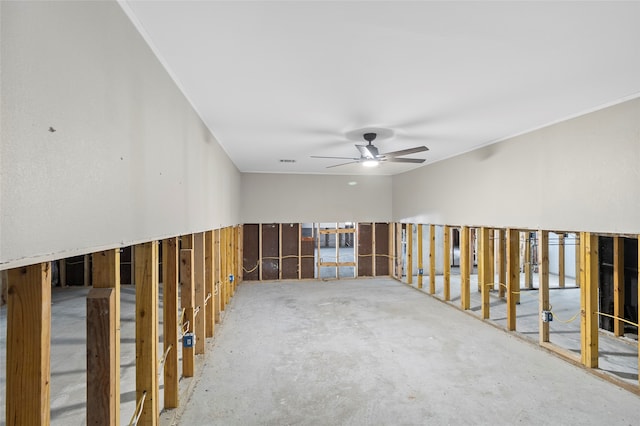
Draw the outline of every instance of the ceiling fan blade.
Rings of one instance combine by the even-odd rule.
[[[342,157],[324,156],[309,156],[312,158],[331,159],[338,159],[355,160],[359,160],[358,158],[348,157]]]
[[[346,165],[350,164],[354,164],[360,162],[358,161],[350,161],[352,162],[343,163],[330,166],[326,167],[327,168],[332,168]]]
[[[371,145],[355,145],[361,154],[363,158],[373,159],[377,156],[377,152],[373,152],[370,148],[374,146]]]
[[[380,154],[379,157],[386,157],[386,158],[402,156],[426,151],[430,150],[425,146],[419,146],[421,147],[417,147],[391,152]]]
[[[399,158],[392,157],[388,158],[379,160],[382,161],[391,162],[406,163],[422,163],[426,161],[425,159],[405,158]]]

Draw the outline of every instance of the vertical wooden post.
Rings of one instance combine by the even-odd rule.
[[[584,365],[591,368],[598,368],[598,362],[598,300],[597,296],[599,279],[598,274],[598,236],[591,233],[585,233],[585,239],[583,244],[585,263],[584,262],[585,278],[581,290],[584,294],[584,301],[581,311],[582,318],[581,329],[582,334],[581,337],[584,342],[585,353],[583,356]]]
[[[221,298],[220,305],[221,312],[225,310],[227,302],[227,294],[228,290],[227,285],[228,281],[227,268],[226,235],[225,228],[221,228],[220,231],[220,300]],[[262,225],[259,226],[260,254],[260,262],[262,262]],[[260,280],[262,280],[262,269],[260,266]]]
[[[195,308],[198,312],[194,314],[195,316],[195,327],[194,332],[196,337],[195,350],[196,354],[205,354],[206,328],[206,311],[205,300],[206,296],[205,291],[205,239],[204,232],[194,233],[194,249],[193,253],[194,257],[195,301]]]
[[[86,345],[87,387],[86,412],[88,425],[110,425],[115,426],[119,424],[120,411],[116,409],[120,396],[116,389],[119,377],[117,362],[119,355],[116,350],[116,312],[115,288],[94,288],[87,294],[86,303]]]
[[[584,332],[585,312],[584,308],[586,301],[586,296],[584,287],[585,279],[585,254],[586,252],[585,247],[587,235],[585,232],[580,232],[579,243],[580,250],[579,257],[579,275],[579,280],[581,284],[580,296],[581,316],[581,359],[583,364],[586,364],[585,357],[587,352],[586,345],[587,340],[584,336]]]
[[[282,280],[283,269],[282,264],[283,266],[282,251],[282,223],[278,223],[278,260],[279,264],[278,273],[278,280]],[[336,246],[338,246],[339,242],[338,235],[336,235]],[[338,258],[336,258],[336,262],[338,262]]]
[[[413,226],[410,222],[406,226],[407,255],[407,273],[406,271],[407,279],[407,283],[411,285],[413,282]]]
[[[538,233],[538,244],[539,280],[539,310],[540,314],[544,311],[550,311],[549,300],[549,242],[548,231],[540,230]],[[539,320],[539,343],[549,342],[549,322],[544,322],[541,314]]]
[[[489,290],[495,290],[495,230],[491,229],[489,231],[489,247],[488,252],[489,258],[487,275]]]
[[[575,283],[576,287],[580,287],[581,283],[580,280],[584,278],[580,273],[581,269],[581,256],[583,252],[580,245],[580,239],[581,233],[574,233],[576,242],[575,245]]]
[[[120,249],[113,249],[95,253],[92,256],[92,279],[94,288],[110,288],[114,289],[114,299],[113,312],[114,320],[112,333],[114,334],[114,338],[115,364],[113,368],[115,372],[114,378],[115,406],[114,405],[116,424],[119,424],[120,402],[120,302]],[[88,368],[87,383],[91,380]],[[108,355],[108,352],[103,355]]]
[[[226,268],[225,269],[226,274],[225,277],[227,283],[226,300],[227,305],[230,301],[230,299],[233,295],[233,284],[230,280],[230,275],[233,274],[232,265],[232,232],[231,234],[232,228],[227,226],[225,229],[225,240],[226,244],[225,259]],[[279,268],[281,268],[281,264],[279,264]]]
[[[614,316],[617,318],[624,318],[625,291],[624,280],[624,239],[618,236],[614,236],[613,239],[614,250],[613,255],[613,275],[614,297]],[[614,334],[617,336],[624,336],[624,325],[623,321],[614,318]]]
[[[506,291],[506,252],[505,229],[499,229],[498,232],[498,256],[497,256],[499,289],[498,292],[500,298],[504,298]]]
[[[524,269],[525,271],[525,286],[528,290],[533,288],[532,281],[532,264],[531,241],[531,235],[530,231],[526,231],[525,246],[525,255],[524,253],[525,261]]]
[[[178,346],[179,342],[178,329],[178,296],[179,274],[179,244],[177,236],[163,240],[162,252],[163,278],[163,337],[164,351],[171,347],[167,355],[164,365],[164,408],[174,408],[178,407],[179,401],[179,389]]]
[[[430,262],[429,291],[430,294],[435,294],[436,290],[436,244],[435,225],[430,223],[429,228],[430,235],[429,258]]]
[[[66,259],[60,259],[59,262],[59,277],[60,287],[66,287],[67,285],[67,280]]]
[[[214,299],[215,312],[214,310],[215,323],[220,323],[220,313],[222,309],[221,304],[221,257],[220,234],[220,230],[217,228],[214,232]]]
[[[558,250],[559,254],[558,265],[558,281],[560,289],[565,287],[565,275],[566,277],[565,268],[565,234],[561,232],[558,236]]]
[[[6,425],[50,425],[50,346],[51,324],[51,275],[50,262],[27,266],[8,270],[7,331],[6,348],[7,352],[6,365]]]
[[[450,277],[451,255],[450,230],[450,226],[444,226],[443,230],[444,234],[443,243],[443,270],[444,292],[444,300],[449,302],[450,298]]]
[[[181,238],[183,247],[180,251],[180,279],[181,293],[180,291],[181,306],[184,311],[183,324],[182,328],[183,332],[193,333],[195,324],[194,317],[195,306],[194,270],[193,247],[193,235],[188,235]],[[195,347],[183,347],[182,354],[182,375],[185,377],[193,377],[194,373],[195,357]],[[183,325],[188,323],[188,328]]]
[[[136,245],[135,255],[136,301],[136,402],[146,395],[138,425],[157,425],[159,420],[158,387],[157,379],[158,375],[158,253],[158,242],[150,242]]]
[[[87,287],[91,285],[91,255],[87,254],[83,256],[83,284],[86,288]]]
[[[510,332],[516,330],[516,305],[520,299],[520,253],[519,249],[520,245],[519,231],[507,228],[506,252],[507,268],[507,328]]]
[[[423,288],[423,275],[424,271],[423,258],[423,225],[418,223],[417,228],[417,238],[418,258],[417,262],[418,272],[418,288],[421,289]],[[375,230],[375,225],[374,228]]]
[[[463,225],[460,235],[460,251],[461,293],[461,309],[466,310],[470,309],[470,255],[469,242],[470,232],[469,227]]]
[[[205,234],[205,298],[209,300],[206,303],[205,321],[206,337],[213,337],[214,333],[215,325],[214,276],[214,246],[213,231],[207,231]]]
[[[402,280],[402,274],[403,272],[402,267],[403,263],[402,248],[402,223],[396,223],[396,277],[398,280]]]
[[[389,268],[390,276],[395,276],[395,270],[394,268],[396,252],[395,251],[395,223],[390,223],[388,227],[389,237],[389,242],[388,253],[390,254],[389,259]]]
[[[491,282],[490,276],[491,266],[491,256],[490,254],[492,245],[490,235],[490,229],[483,226],[480,230],[479,242],[480,244],[480,250],[478,262],[479,270],[478,280],[481,282],[481,293],[482,303],[481,310],[483,319],[490,319],[490,299],[489,295]]]
[[[244,281],[243,280],[243,226],[238,224],[237,231],[237,248],[236,252],[237,254],[236,269],[237,267],[235,284],[237,285]],[[298,258],[298,270],[301,271],[301,260],[302,259]],[[300,254],[301,246],[300,239],[298,241],[299,256]],[[300,234],[302,228],[301,224],[299,224],[298,227]]]

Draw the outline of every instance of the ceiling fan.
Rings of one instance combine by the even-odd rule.
[[[361,163],[366,167],[375,167],[381,162],[414,163],[423,163],[426,159],[406,158],[397,158],[403,156],[421,152],[428,151],[427,146],[422,146],[396,151],[385,153],[379,153],[378,148],[371,143],[377,138],[377,133],[369,132],[363,134],[363,138],[369,143],[366,145],[355,145],[360,153],[360,157],[356,158],[348,157],[313,156],[310,157],[315,158],[345,159],[351,161],[326,167],[331,168],[356,163]]]

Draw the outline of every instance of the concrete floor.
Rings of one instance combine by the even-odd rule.
[[[189,389],[196,388],[176,423],[176,411],[163,412],[161,424],[205,425],[220,424],[499,424],[554,422],[560,424],[594,424],[606,421],[612,424],[636,424],[640,414],[639,398],[527,343],[394,280],[386,279],[363,279],[359,280],[242,284],[229,305],[204,358],[199,355],[197,364],[204,374],[196,380],[183,378],[180,383],[183,402]],[[85,297],[89,289],[79,287],[52,290],[51,425],[77,425],[86,424]],[[128,424],[135,407],[135,341],[134,318],[135,288],[123,285],[121,292],[122,316],[121,424]],[[637,341],[600,333],[601,370],[637,386]],[[526,291],[518,308],[518,328],[520,335],[537,342],[537,291]],[[572,351],[579,351],[579,322],[552,322],[551,342]],[[579,293],[577,289],[551,290],[551,303],[558,318],[569,319],[579,307]],[[0,425],[4,425],[6,329],[6,306],[0,309]],[[500,326],[505,323],[504,303],[493,294],[491,320]],[[459,305],[459,276],[453,273],[451,291],[453,305]],[[472,314],[479,315],[479,293],[472,291]],[[437,276],[436,297],[442,297],[442,276]],[[472,275],[473,290],[477,279]]]
[[[410,424],[637,424],[640,414],[640,398],[524,341],[448,306],[409,287],[389,279],[363,279],[330,282],[244,283],[239,287],[204,361],[203,372],[176,425],[275,425],[298,424],[387,425]]]

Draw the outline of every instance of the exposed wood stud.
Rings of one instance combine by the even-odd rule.
[[[164,351],[171,347],[165,360],[163,373],[164,377],[164,408],[174,408],[178,407],[179,401],[179,389],[178,385],[179,381],[178,350],[179,339],[178,332],[178,305],[179,265],[179,244],[177,236],[163,240],[162,253],[163,281],[163,337]]]
[[[490,253],[492,245],[490,235],[491,229],[483,227],[479,231],[479,246],[478,267],[479,271],[478,276],[478,280],[481,284],[481,298],[482,300],[481,307],[482,319],[490,319],[490,299],[489,294],[492,281],[490,278],[491,264],[491,258]]]
[[[402,236],[403,224],[397,222],[396,227],[396,273],[395,275],[397,280],[402,280],[403,271],[403,267],[402,246]]]
[[[6,425],[50,425],[50,359],[51,347],[50,343],[51,329],[51,262],[47,262],[8,270],[8,281],[6,359]]]
[[[407,257],[407,273],[406,271],[407,279],[407,283],[412,285],[413,281],[413,226],[410,222],[406,226],[406,233],[407,251],[406,249]]]
[[[114,321],[113,325],[115,360],[115,365],[113,366],[115,373],[114,378],[114,391],[116,396],[114,409],[116,413],[120,412],[120,332],[121,328],[120,323],[120,274],[121,256],[120,249],[113,249],[94,253],[92,256],[92,280],[94,288],[112,288],[114,291],[114,304],[113,309]],[[116,424],[119,424],[119,414],[116,417]],[[86,380],[91,380],[88,376]]]
[[[450,294],[450,273],[451,261],[450,226],[444,226],[443,230],[444,234],[443,243],[443,269],[444,291],[444,300],[449,301],[451,297]]]
[[[586,345],[587,339],[584,337],[585,329],[584,321],[586,297],[584,286],[585,280],[585,252],[586,254],[585,243],[587,234],[584,232],[580,232],[580,240],[579,245],[580,249],[579,258],[579,278],[581,285],[580,295],[581,317],[581,362],[586,366],[586,359],[585,357],[587,352]]]
[[[488,269],[487,274],[488,284],[492,284],[488,288],[491,289],[496,290],[495,283],[495,230],[491,229],[489,231],[489,247],[488,252],[489,258],[488,265],[487,263]]]
[[[470,265],[471,261],[470,254],[470,231],[469,227],[463,225],[460,235],[460,251],[461,293],[461,309],[466,310],[470,309]]]
[[[423,275],[424,271],[423,258],[423,225],[418,223],[417,228],[417,239],[418,257],[417,261],[418,273],[418,280],[417,287],[422,290],[423,286]]]
[[[205,299],[209,299],[206,303],[205,318],[205,329],[206,337],[210,338],[214,336],[215,324],[214,278],[214,244],[213,231],[207,231],[205,234]]]
[[[531,241],[531,234],[528,230],[525,234],[526,235],[525,239],[524,262],[525,262],[524,266],[525,276],[525,286],[528,290],[533,288],[532,277],[532,264]]]
[[[430,262],[429,293],[434,295],[436,291],[436,242],[435,227],[434,223],[429,225],[430,239],[429,258]]]
[[[576,287],[580,287],[581,282],[580,280],[584,277],[580,274],[581,268],[581,256],[582,252],[580,244],[580,235],[582,235],[578,233],[574,233],[576,241],[575,247],[575,283]]]
[[[613,315],[617,318],[624,318],[625,291],[624,264],[624,239],[618,236],[613,236],[613,263],[614,311]],[[614,336],[624,336],[624,325],[623,321],[615,319],[614,322]]]
[[[538,245],[539,285],[539,311],[541,315],[539,317],[539,343],[549,342],[549,322],[543,320],[542,312],[550,311],[549,298],[549,240],[548,231],[540,230],[538,233]]]
[[[136,245],[135,255],[136,299],[136,401],[139,401],[146,392],[145,402],[140,415],[139,424],[148,425],[157,425],[159,420],[158,385],[157,381],[158,373],[158,256],[158,242],[149,242]]]
[[[506,250],[505,229],[499,229],[498,232],[497,268],[498,270],[498,293],[500,298],[504,298],[506,291]]]
[[[583,246],[585,263],[584,262],[585,278],[581,290],[584,294],[584,303],[581,310],[582,318],[581,329],[585,352],[583,359],[584,365],[591,368],[598,368],[598,296],[598,239],[597,235],[590,233],[584,233],[584,242]]]
[[[507,292],[506,296],[507,300],[507,328],[510,332],[516,330],[516,305],[520,300],[520,253],[519,249],[520,245],[519,231],[507,228],[506,236],[507,284]]]
[[[193,333],[194,329],[194,305],[195,301],[194,282],[193,257],[193,248],[180,249],[180,279],[181,293],[180,291],[181,306],[185,313],[183,319],[183,332]],[[183,347],[182,352],[182,375],[185,377],[193,377],[194,373],[195,359],[195,347]],[[183,239],[183,247],[184,245],[184,237]]]
[[[206,297],[205,290],[205,237],[203,232],[194,233],[194,279],[195,299],[194,306],[198,312],[195,315],[195,328],[194,332],[196,336],[195,347],[195,351],[196,355],[205,353],[206,329],[206,310],[205,301]]]
[[[220,313],[222,309],[221,304],[221,259],[220,236],[220,230],[216,229],[214,232],[214,281],[215,287],[214,300],[215,310],[214,314],[216,323],[220,323]]]
[[[565,275],[566,277],[565,268],[565,234],[561,232],[558,236],[558,250],[559,254],[558,263],[558,277],[559,287],[564,288],[565,286]]]
[[[86,358],[87,376],[86,409],[88,425],[110,425],[115,426],[119,424],[120,411],[115,409],[121,395],[115,391],[119,376],[119,370],[116,365],[120,354],[116,352],[116,315],[115,288],[92,288],[86,298]]]

